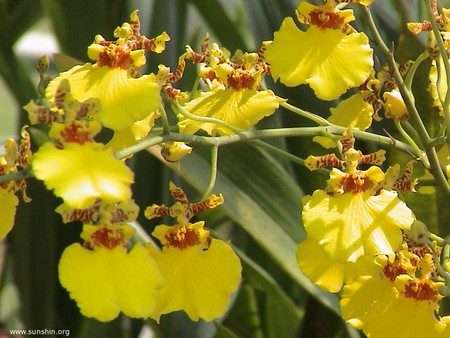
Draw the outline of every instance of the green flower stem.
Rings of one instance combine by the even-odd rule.
[[[283,102],[279,104],[281,106],[288,110],[306,118],[316,123],[321,126],[331,125],[331,123],[325,119],[315,114],[301,109],[290,104],[286,102]]]
[[[443,238],[439,236],[434,234],[434,233],[429,232],[428,234],[428,238],[433,241],[436,241],[437,244],[441,246],[442,245],[444,244],[444,240]]]
[[[445,243],[442,252],[442,256],[444,260],[445,260],[449,259],[450,255],[450,245],[449,243]]]
[[[232,125],[222,120],[215,118],[211,117],[199,116],[191,113],[179,105],[178,103],[174,102],[173,105],[175,112],[179,113],[188,118],[194,121],[206,123],[212,123],[221,125],[227,128],[236,133],[239,132],[243,131],[243,130]]]
[[[401,124],[402,126],[411,138],[413,138],[413,140],[420,140],[420,138],[413,126],[406,120],[405,121],[401,121]]]
[[[426,0],[427,4],[426,8],[427,10],[427,14],[430,20],[435,38],[438,45],[440,54],[442,58],[444,66],[447,82],[448,84],[448,79],[450,79],[450,64],[448,60],[448,55],[440,32],[435,19],[432,12],[430,0]],[[444,118],[447,131],[447,144],[450,150],[450,114],[449,110],[450,98],[450,91],[448,87],[447,89],[443,104]]]
[[[425,161],[424,165],[428,168],[430,166],[424,153],[417,145],[407,132],[404,130],[402,125],[400,121],[398,120],[394,120],[394,123],[397,129],[400,133],[406,140],[411,146],[414,150],[414,153],[417,157],[419,159],[422,161]]]
[[[215,185],[216,180],[217,176],[218,155],[218,148],[219,148],[216,144],[216,146],[211,147],[211,167],[210,165],[211,170],[210,174],[210,178],[207,189],[201,199],[201,201],[205,200],[210,196]]]
[[[166,112],[164,107],[162,103],[159,108],[162,125],[164,135],[165,134],[170,133],[170,126]]]
[[[270,151],[275,152],[292,161],[299,164],[303,164],[303,160],[278,148],[271,146],[259,140],[266,138],[287,137],[311,137],[325,134],[342,135],[346,128],[332,125],[330,126],[285,128],[249,131],[244,131],[228,135],[214,137],[184,134],[171,132],[156,136],[153,134],[142,139],[139,143],[118,151],[115,153],[115,157],[119,159],[127,157],[152,146],[170,141],[177,141],[184,142],[190,145],[197,145],[215,147],[239,142],[252,140],[257,141],[256,145],[261,146]],[[408,154],[414,153],[414,149],[410,145],[392,138],[367,132],[354,130],[353,135],[357,139],[374,143],[387,148],[392,147]],[[11,173],[0,177],[0,183],[25,178],[32,177],[31,169],[27,168],[19,172]]]
[[[415,61],[409,70],[406,76],[405,81],[405,85],[409,91],[412,87],[412,82],[417,69],[421,63],[427,59],[428,59],[429,56],[427,51],[424,51],[423,53],[419,55],[419,56]]]
[[[362,11],[366,17],[369,28],[373,35],[375,42],[387,59],[389,67],[393,73],[394,78],[410,115],[410,117],[416,126],[417,132],[424,147],[430,166],[430,171],[435,178],[447,198],[450,198],[450,186],[447,181],[444,173],[440,165],[435,148],[428,145],[433,141],[430,137],[420,116],[415,106],[408,90],[400,74],[394,58],[393,54],[386,45],[378,32],[369,8],[362,6]]]
[[[433,244],[429,241],[428,240],[427,244],[431,251],[432,251],[435,264],[439,273],[446,281],[446,285],[449,286],[450,284],[450,273],[448,272],[442,267],[440,257],[439,257]]]
[[[4,183],[10,181],[25,179],[33,176],[31,168],[30,169],[29,167],[17,172],[13,172],[6,175],[0,176],[0,183]]]
[[[321,135],[325,132],[335,135],[342,135],[346,129],[345,127],[333,126],[324,126],[320,127],[305,127],[283,128],[249,131],[244,131],[234,134],[214,137],[173,133],[157,136],[153,136],[144,138],[138,143],[115,153],[117,158],[123,158],[134,154],[147,148],[163,142],[172,141],[178,141],[188,143],[189,145],[218,146],[244,141],[267,138],[284,137],[309,137]],[[409,145],[392,138],[367,132],[354,130],[353,135],[356,139],[372,142],[384,147],[392,147],[408,154],[414,153],[414,149]]]

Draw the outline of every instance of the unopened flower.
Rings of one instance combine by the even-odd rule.
[[[429,76],[430,81],[429,90],[433,99],[433,105],[438,109],[440,116],[444,116],[444,111],[442,98],[447,94],[448,86],[447,79],[444,64],[441,57],[436,59],[432,61],[432,64],[430,69]]]
[[[393,91],[383,93],[383,97],[385,101],[385,116],[399,121],[405,120],[410,116],[400,92],[397,90],[391,90]]]
[[[161,154],[164,159],[169,162],[176,162],[192,152],[192,147],[191,147],[187,145],[183,142],[178,142],[172,141],[167,143],[163,146],[161,150]]]

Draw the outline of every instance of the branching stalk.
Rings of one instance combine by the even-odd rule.
[[[286,102],[283,102],[279,104],[281,106],[288,110],[306,118],[316,123],[321,126],[331,125],[331,123],[325,119],[318,115],[304,110],[294,106]]]
[[[396,64],[392,51],[387,47],[379,33],[372,16],[369,7],[362,6],[362,11],[366,17],[369,28],[373,35],[374,41],[386,58],[388,63],[389,68],[393,73],[394,79],[398,87],[411,118],[415,125],[421,142],[428,159],[430,166],[430,171],[437,181],[442,190],[447,197],[450,198],[450,186],[440,165],[435,148],[429,145],[433,140],[431,139],[421,118],[414,104],[411,96],[404,82]]]

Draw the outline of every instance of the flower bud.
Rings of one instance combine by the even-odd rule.
[[[178,161],[186,155],[192,152],[192,147],[187,146],[184,142],[178,142],[172,141],[167,143],[163,146],[161,150],[161,154],[166,161],[171,162],[176,162]]]
[[[49,58],[47,55],[43,55],[38,61],[36,66],[36,70],[37,70],[39,74],[43,74],[47,72],[49,68],[50,63]]]
[[[425,246],[428,238],[428,230],[425,224],[418,220],[416,220],[412,223],[409,236],[414,245],[419,246]]]
[[[409,117],[409,113],[404,102],[400,92],[394,89],[390,92],[386,92],[383,94],[383,98],[385,101],[384,107],[385,109],[385,117],[392,118],[396,120],[401,120],[399,121],[405,120]]]

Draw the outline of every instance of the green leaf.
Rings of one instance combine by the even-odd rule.
[[[284,291],[278,283],[272,278],[270,274],[252,260],[241,251],[235,247],[243,265],[245,279],[255,288],[263,292],[266,300],[264,307],[266,311],[263,323],[266,330],[266,337],[272,338],[285,337],[294,337],[298,329],[304,314],[303,308],[304,304],[301,304],[302,308],[297,307],[292,300]],[[307,298],[303,296],[303,301],[306,302]]]
[[[40,2],[35,0],[16,0],[10,1],[6,5],[4,0],[0,6],[0,31],[6,35],[12,44],[18,40],[42,15],[43,11]]]
[[[129,15],[127,6],[127,2],[120,0],[98,0],[94,1],[82,0],[41,0],[42,5],[46,13],[51,20],[54,30],[63,53],[82,60],[87,60],[87,47],[93,42],[96,35],[101,34],[107,39],[113,39],[113,29],[129,19]]]
[[[67,55],[60,53],[56,53],[54,54],[53,55],[53,60],[57,68],[60,72],[66,71],[73,67],[77,65],[82,65],[83,63],[82,61]]]
[[[206,1],[202,0],[189,0],[189,2],[195,6],[197,10],[212,30],[215,35],[219,38],[224,46],[231,51],[238,49],[246,50],[247,45],[237,28],[235,23],[231,20],[220,1],[216,0],[210,0]]]
[[[216,325],[224,329],[228,329],[217,336],[224,337],[224,333],[228,334],[233,333],[235,337],[264,338],[264,334],[262,330],[262,324],[257,302],[255,291],[251,285],[247,283],[243,283],[232,307],[229,312],[229,315],[221,327],[217,322]]]
[[[58,278],[57,273],[57,266],[59,258],[58,246],[60,237],[58,230],[61,225],[58,217],[54,212],[56,205],[56,198],[44,188],[41,182],[32,179],[27,181],[27,194],[34,200],[30,203],[20,203],[17,210],[15,226],[7,238],[14,260],[14,279],[20,295],[21,307],[21,317],[26,328],[56,328],[56,302]]]

